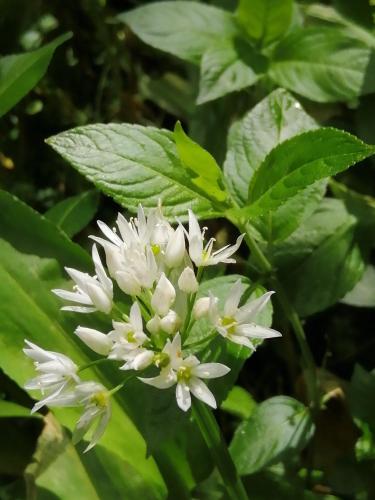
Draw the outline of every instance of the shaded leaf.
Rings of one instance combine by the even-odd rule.
[[[250,393],[240,386],[237,385],[232,387],[228,394],[226,398],[222,403],[220,408],[225,411],[238,417],[242,419],[248,419],[254,411],[257,405]]]
[[[373,433],[375,432],[375,374],[367,371],[358,364],[356,363],[349,388],[349,404],[352,416],[368,423]]]

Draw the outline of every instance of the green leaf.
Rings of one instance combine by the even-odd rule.
[[[370,265],[366,267],[366,268],[360,281],[356,285],[342,300],[342,302],[348,305],[360,307],[375,307],[375,267]]]
[[[99,196],[97,191],[93,190],[91,191],[87,191],[75,196],[70,197],[62,201],[50,209],[45,213],[45,217],[52,222],[70,237],[72,237],[86,227],[86,226],[94,216],[97,210],[99,202]]]
[[[50,43],[34,51],[16,55],[11,55],[0,58],[0,116],[2,116],[27,94],[38,82],[42,78],[46,71],[56,48],[70,38],[72,34],[68,33],[60,36]]]
[[[238,38],[236,39],[226,39],[216,43],[204,52],[201,63],[199,93],[197,100],[198,105],[218,98],[230,93],[244,89],[256,83],[266,70],[267,60],[253,49],[251,45]]]
[[[364,272],[364,263],[355,239],[356,220],[345,209],[344,205],[339,200],[325,199],[319,208],[302,226],[283,242],[273,246],[271,259],[278,270],[279,277],[288,291],[289,298],[301,316],[307,316],[322,310],[334,304],[355,286]]]
[[[222,403],[220,409],[227,412],[242,419],[248,419],[254,411],[257,405],[250,393],[243,388],[239,386],[234,386],[229,392],[226,398]]]
[[[249,36],[260,43],[261,45],[266,46],[282,37],[286,32],[291,24],[293,11],[293,0],[240,0],[236,14],[239,21],[247,32]]]
[[[285,396],[276,396],[265,401],[257,406],[250,419],[242,423],[237,429],[230,446],[230,451],[238,471],[242,475],[251,474],[260,470],[269,465],[292,458],[304,448],[313,434],[314,426],[309,411],[303,404],[292,398]]]
[[[247,203],[250,180],[269,152],[279,144],[292,137],[306,131],[318,128],[316,123],[302,108],[299,102],[294,99],[292,95],[281,88],[273,92],[258,104],[241,120],[233,125],[229,133],[227,154],[224,166],[224,174],[228,189],[236,203],[241,206]],[[291,198],[283,205],[266,216],[253,219],[252,224],[257,230],[255,236],[259,239],[263,239],[271,243],[286,237],[296,229],[300,223],[314,211],[321,199],[325,191],[326,181],[319,181]]]
[[[375,147],[366,144],[355,137],[343,131],[331,128],[321,128],[321,129],[309,131],[288,140],[273,149],[253,176],[249,189],[250,205],[238,211],[238,215],[249,218],[266,213],[277,208],[303,189],[319,180],[332,176],[348,168],[352,165],[374,154]]]
[[[306,131],[318,128],[317,123],[303,109],[300,103],[288,92],[283,89],[277,89],[261,101],[240,120],[236,122],[231,128],[228,139],[228,150],[224,165],[224,174],[228,189],[236,202],[241,206],[247,204],[249,185],[251,178],[269,153],[279,144],[294,136]]]
[[[204,191],[209,197],[221,202],[226,199],[226,194],[221,187],[222,183],[222,171],[211,154],[187,136],[182,127],[180,122],[176,122],[174,130],[174,137],[178,154],[183,165],[188,169],[190,169],[195,176],[190,179],[196,186]]]
[[[306,28],[294,31],[285,37],[276,48],[273,54],[269,72],[270,77],[279,85],[298,93],[312,100],[320,102],[329,102],[346,101],[375,90],[375,78],[373,69],[374,61],[372,50],[361,42],[349,37],[339,29],[319,27],[320,28]]]
[[[375,373],[367,371],[356,363],[349,388],[349,404],[352,416],[368,423],[373,433],[375,432]]]
[[[195,63],[199,63],[200,58],[208,47],[224,38],[228,38],[236,34],[238,30],[234,21],[232,14],[219,8],[194,2],[184,1],[169,2],[165,1],[152,3],[121,14],[116,18],[129,25],[133,32],[143,41],[153,47],[175,55],[182,59]]]
[[[47,143],[67,160],[82,174],[97,186],[100,190],[114,198],[117,202],[135,212],[139,203],[148,208],[157,206],[160,199],[163,203],[165,216],[185,216],[189,207],[201,218],[210,218],[219,215],[213,208],[207,194],[198,193],[187,171],[181,163],[174,141],[173,134],[165,130],[126,124],[98,124],[80,127],[61,133],[48,139]]]
[[[29,418],[30,417],[38,418],[41,416],[38,414],[30,415],[30,409],[22,406],[14,402],[0,399],[0,418],[19,417],[25,417]]]

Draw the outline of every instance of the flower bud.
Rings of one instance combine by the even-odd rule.
[[[167,315],[162,318],[160,322],[160,327],[161,325],[162,330],[171,335],[177,332],[179,329],[181,325],[181,320],[177,313],[175,311],[171,310],[167,313]]]
[[[199,319],[203,317],[208,315],[210,307],[210,301],[211,303],[210,297],[202,297],[195,302],[193,309],[193,315],[195,319]]]
[[[141,370],[146,368],[152,364],[154,359],[154,352],[149,350],[145,350],[145,351],[137,355],[134,360],[132,365],[134,370]]]
[[[138,296],[141,292],[141,287],[138,280],[131,273],[123,271],[117,271],[115,274],[115,278],[120,289],[125,293],[132,296]]]
[[[161,277],[160,277],[154,292],[151,300],[151,304],[153,309],[157,314],[161,316],[165,316],[168,312],[175,299],[176,295],[175,289],[171,283],[166,277],[164,273],[162,273]]]
[[[116,272],[121,270],[125,267],[123,258],[119,248],[114,245],[108,244],[104,245],[104,249],[106,257],[106,262],[109,273],[112,278],[115,278]]]
[[[75,331],[75,334],[91,349],[95,352],[104,356],[108,355],[112,347],[112,342],[108,336],[94,329],[79,326]]]
[[[97,309],[98,310],[105,313],[109,313],[112,308],[112,298],[108,296],[101,286],[88,282],[86,286],[87,293],[92,301],[92,302]]]
[[[165,262],[168,267],[177,267],[181,264],[185,254],[185,238],[183,229],[181,224],[176,230],[169,238],[167,246],[165,252]]]
[[[185,292],[186,293],[193,293],[197,292],[199,285],[194,272],[190,267],[186,267],[182,272],[178,280],[178,285],[181,291]]]
[[[160,317],[157,315],[156,315],[150,319],[147,323],[146,326],[148,330],[151,334],[156,334],[161,330]]]

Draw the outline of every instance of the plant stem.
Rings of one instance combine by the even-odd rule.
[[[183,326],[181,330],[182,343],[186,340],[190,329],[191,318],[193,307],[195,303],[197,292],[195,292],[190,295],[188,299],[187,310],[185,320]],[[202,277],[204,268],[203,267],[199,267],[197,271],[197,276],[196,278],[199,284]]]
[[[272,274],[273,270],[272,264],[267,258],[251,235],[246,224],[242,224],[237,221],[233,221],[241,231],[246,234],[245,239],[250,250],[260,269],[264,272],[269,275],[269,281],[272,287],[276,292],[276,296],[283,310],[291,325],[302,354],[302,360],[306,373],[306,380],[308,395],[312,405],[312,409],[314,413],[320,408],[320,399],[316,366],[312,353],[308,344],[304,330],[299,316],[290,302],[288,297],[281,282]]]
[[[97,365],[108,362],[113,362],[114,361],[107,358],[102,358],[97,360],[96,360],[83,365],[78,368],[77,373]]]
[[[228,496],[230,500],[248,500],[247,494],[240,477],[238,475],[236,469],[223,438],[220,429],[212,412],[206,405],[198,401],[194,401],[193,408],[193,416],[197,423],[203,437],[208,447],[215,464],[223,480],[224,487],[226,488]]]

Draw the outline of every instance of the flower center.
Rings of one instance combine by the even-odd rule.
[[[164,368],[168,366],[170,362],[170,358],[168,354],[161,352],[156,354],[155,353],[153,360],[154,365],[159,368]]]
[[[178,369],[177,374],[177,380],[180,381],[187,382],[190,380],[191,376],[191,368],[186,366],[182,366]]]
[[[136,340],[135,335],[133,331],[129,331],[126,335],[126,340],[130,343],[136,343]]]
[[[156,244],[152,244],[151,247],[151,249],[153,253],[155,256],[159,254],[160,252],[160,245]]]
[[[94,404],[100,408],[106,408],[108,403],[108,396],[106,392],[102,391],[97,393],[92,396],[92,401]]]
[[[228,334],[234,334],[237,322],[236,321],[233,317],[229,316],[225,316],[220,319],[220,321],[221,325],[227,329]]]

